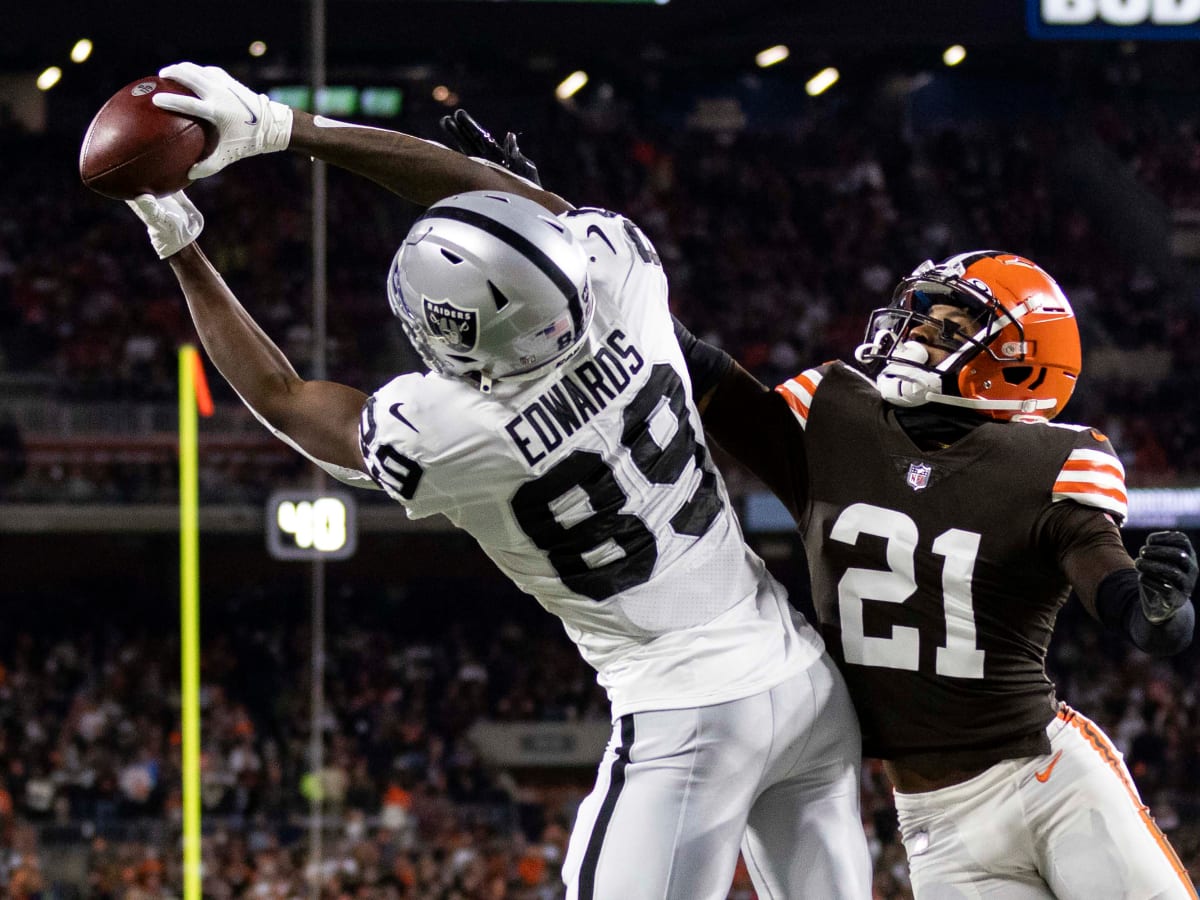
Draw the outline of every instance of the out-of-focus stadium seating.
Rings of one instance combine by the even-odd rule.
[[[1058,277],[1079,311],[1087,357],[1082,385],[1063,418],[1099,425],[1123,454],[1131,485],[1189,485],[1200,479],[1200,364],[1191,339],[1200,329],[1195,258],[1197,127],[1194,115],[1127,87],[1126,63],[1113,82],[1064,111],[1059,97],[988,115],[945,115],[934,84],[881,111],[877,93],[834,99],[763,127],[715,127],[698,115],[690,128],[636,103],[594,111],[538,101],[514,125],[548,185],[578,204],[606,206],[634,217],[655,242],[671,277],[673,308],[699,334],[724,346],[768,383],[854,348],[870,309],[885,302],[896,279],[924,258],[987,245],[1030,255]],[[330,606],[325,763],[316,772],[308,755],[308,639],[304,591],[257,570],[236,590],[222,571],[205,587],[203,701],[206,896],[275,898],[305,894],[311,798],[324,797],[324,896],[426,900],[556,900],[567,831],[592,770],[514,772],[490,765],[468,734],[478,721],[603,723],[608,704],[556,622],[490,576],[412,585],[349,578]],[[75,135],[26,133],[0,128],[0,158],[19,159],[0,188],[0,505],[170,504],[176,501],[174,350],[192,334],[177,288],[124,205],[91,195],[74,179]],[[102,585],[81,578],[52,596],[0,586],[6,624],[0,632],[0,888],[10,897],[151,899],[179,895],[178,655],[172,597],[160,582],[107,574]],[[1060,694],[1109,731],[1193,876],[1200,879],[1200,650],[1157,664],[1108,637],[1073,604],[1062,613],[1051,657]],[[202,243],[232,286],[303,370],[310,359],[308,161],[283,156],[247,162],[190,189],[209,221]],[[382,273],[417,210],[367,183],[330,173],[330,375],[368,390],[418,363],[387,311]],[[202,427],[202,500],[259,506],[273,488],[308,483],[310,467],[266,434],[211,372],[219,413]],[[861,792],[880,899],[911,897],[887,782],[877,765],[866,765]],[[1132,198],[1167,225],[1161,250],[1115,231],[1112,207]],[[421,107],[398,126],[434,137],[434,115]],[[168,568],[132,540],[125,566]],[[486,93],[462,102],[497,127]],[[1080,153],[1109,152],[1102,171],[1081,166]],[[958,111],[986,88],[962,83]],[[729,897],[754,896],[741,869]],[[30,564],[9,546],[5,573]],[[1096,191],[1097,170],[1125,192]],[[86,539],[49,535],[69,548]]]
[[[631,215],[655,241],[670,273],[674,309],[699,334],[724,346],[771,384],[814,362],[849,353],[860,338],[867,311],[886,302],[894,281],[922,259],[969,247],[1000,247],[1029,255],[1057,276],[1078,308],[1084,333],[1087,368],[1065,417],[1101,426],[1121,449],[1132,485],[1185,484],[1200,473],[1200,442],[1187,402],[1200,384],[1190,338],[1200,321],[1189,261],[1163,272],[1133,243],[1116,240],[1088,185],[1069,187],[1076,144],[1063,140],[1059,122],[1038,109],[1005,118],[921,118],[906,134],[859,103],[847,101],[797,118],[772,132],[671,129],[647,113],[594,122],[555,110],[536,110],[526,144],[549,185],[580,204],[606,206]],[[7,388],[0,406],[0,495],[15,501],[149,501],[170,499],[157,464],[169,462],[175,349],[191,332],[177,290],[123,205],[90,194],[66,177],[75,151],[61,137],[4,134],[0,142],[27,163],[0,196],[0,378]],[[302,368],[310,356],[307,162],[296,157],[249,161],[190,189],[209,221],[202,243],[232,285]],[[330,336],[325,348],[333,376],[370,390],[417,362],[387,313],[381,274],[417,209],[365,182],[335,171],[330,194]],[[1186,207],[1188,167],[1188,119],[1167,124],[1161,116],[1116,116],[1104,106],[1080,111],[1080,135],[1113,144],[1145,188]],[[204,489],[207,500],[258,500],[263,483],[302,480],[305,470],[266,438],[225,389],[217,394],[230,407],[210,441]],[[404,124],[429,134],[433,122]],[[486,97],[474,109],[486,118]]]

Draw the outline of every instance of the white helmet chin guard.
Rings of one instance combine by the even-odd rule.
[[[544,207],[526,198],[505,192],[480,191],[454,195],[435,204],[414,224],[392,261],[388,278],[389,303],[409,339],[427,365],[437,373],[470,379],[487,393],[495,380],[533,378],[571,358],[582,345],[594,313],[586,253],[568,229]]]
[[[927,363],[929,358],[928,349],[917,341],[904,341],[890,352],[888,363],[876,375],[876,385],[885,401],[897,406],[908,407],[923,405],[936,397],[940,398],[942,381],[941,375],[931,370],[915,367]]]

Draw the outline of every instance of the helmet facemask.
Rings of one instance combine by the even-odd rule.
[[[1078,335],[1070,305],[1050,277],[1028,260],[1003,253],[966,254],[938,265],[928,260],[899,284],[888,307],[872,312],[863,344],[856,349],[856,358],[867,365],[884,399],[897,406],[914,406],[931,402],[974,409],[997,420],[1046,420],[1056,414],[1069,397],[1079,370]],[[962,323],[930,314],[934,306],[950,306],[965,312]],[[936,364],[930,364],[928,347],[938,347],[948,354]],[[1030,327],[1045,340],[1037,340]]]

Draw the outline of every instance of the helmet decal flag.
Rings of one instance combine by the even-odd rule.
[[[426,321],[432,334],[444,341],[449,348],[457,353],[468,353],[475,349],[479,331],[477,311],[460,308],[449,302],[423,299],[423,308]]]

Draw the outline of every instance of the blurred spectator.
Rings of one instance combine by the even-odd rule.
[[[995,247],[1029,255],[1054,274],[1080,308],[1087,362],[1085,376],[1063,419],[1109,420],[1135,433],[1128,460],[1131,484],[1167,484],[1200,472],[1200,443],[1183,401],[1200,387],[1200,365],[1187,340],[1200,322],[1195,289],[1152,270],[1127,247],[1106,242],[1078,197],[1064,192],[1057,165],[1062,153],[1061,115],[995,120],[964,116],[924,131],[905,130],[853,102],[814,109],[781,132],[688,132],[636,114],[598,124],[558,112],[539,112],[551,141],[531,133],[529,150],[549,185],[600,206],[628,210],[656,243],[671,277],[673,307],[696,333],[720,343],[769,384],[795,373],[796,366],[847,354],[859,340],[866,311],[887,301],[893,284],[920,260],[967,247]],[[174,348],[192,335],[175,288],[135,236],[137,223],[123,206],[61,183],[68,148],[50,138],[8,136],[30,165],[0,196],[0,372],[44,380],[60,400],[171,404],[174,391]],[[234,168],[191,189],[215,224],[206,235],[209,252],[287,350],[303,362],[311,352],[305,200],[282,209],[261,207],[257,195],[306,197],[307,168],[300,159],[279,157]],[[417,363],[387,311],[381,273],[416,212],[359,179],[334,171],[330,180],[330,309],[328,363],[332,377],[369,389]],[[50,431],[23,428],[37,451],[23,469],[0,466],[0,490],[19,500],[170,502],[173,488],[159,467],[170,463],[169,448],[136,440],[113,453],[64,449]],[[1200,124],[1161,113],[1114,115],[1101,104],[1093,116],[1096,132],[1117,148],[1149,188],[1184,204],[1200,193],[1183,191],[1200,159]],[[268,485],[299,484],[309,470],[289,454],[270,452],[271,439],[241,413],[238,425],[254,438],[248,450],[218,449],[205,460],[205,499],[257,503]],[[215,385],[218,401],[237,404],[223,384]],[[1163,360],[1151,368],[1144,352],[1151,347]],[[28,217],[56,223],[41,232]]]

